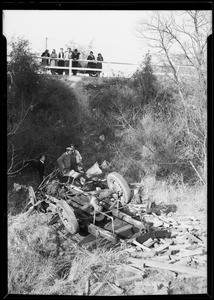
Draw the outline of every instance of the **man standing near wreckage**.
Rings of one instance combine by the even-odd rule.
[[[59,166],[60,174],[62,177],[65,176],[76,178],[80,175],[79,170],[80,172],[82,168],[81,167],[82,157],[79,152],[78,149],[77,151],[72,143],[71,146],[66,148],[67,151],[60,156],[57,160]]]

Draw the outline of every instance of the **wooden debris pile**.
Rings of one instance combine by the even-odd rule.
[[[127,242],[133,246],[124,250],[130,252],[132,257],[129,261],[136,267],[143,266],[168,270],[178,273],[183,273],[195,276],[201,276],[206,277],[207,275],[206,269],[207,261],[207,242],[206,229],[199,219],[195,219],[194,217],[186,216],[177,216],[175,217],[171,214],[163,216],[157,216],[155,213],[149,214],[144,213],[142,219],[150,225],[150,229],[154,230],[150,236],[147,235],[146,240],[143,240],[143,235]],[[168,235],[164,234],[165,229]]]

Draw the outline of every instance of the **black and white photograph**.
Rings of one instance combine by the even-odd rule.
[[[114,296],[208,295],[208,169],[208,66],[209,42],[212,32],[212,9],[186,10],[176,10],[64,9],[2,9],[3,35],[6,41],[6,56],[7,147],[7,295]]]

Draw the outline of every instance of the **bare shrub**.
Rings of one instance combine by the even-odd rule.
[[[140,37],[146,39],[149,44],[152,40],[152,46],[156,48],[164,54],[160,58],[163,64],[167,66],[166,75],[176,87],[182,107],[182,120],[184,124],[183,134],[187,137],[189,152],[189,163],[199,180],[206,184],[207,149],[206,148],[207,140],[206,121],[207,123],[206,110],[207,84],[206,72],[207,66],[207,39],[211,31],[211,13],[208,11],[201,11],[197,10],[193,11],[169,12],[166,17],[162,12],[157,11],[153,12],[149,21],[145,20],[140,21],[136,29]],[[193,74],[184,74],[185,67],[190,70],[193,70]],[[192,105],[192,98],[194,98],[196,106]],[[167,74],[169,70],[171,71],[171,74]],[[189,81],[189,86],[185,83]]]

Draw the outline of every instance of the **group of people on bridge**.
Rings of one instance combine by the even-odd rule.
[[[42,61],[42,65],[45,66],[49,66],[53,67],[56,66],[60,67],[65,67],[69,68],[69,60],[72,59],[72,68],[78,68],[85,67],[81,64],[79,60],[80,56],[80,51],[79,53],[77,48],[73,52],[70,47],[66,49],[68,50],[64,52],[62,47],[60,50],[58,54],[57,54],[55,49],[53,49],[51,54],[50,54],[48,49],[43,52],[41,56],[43,57]],[[87,58],[88,61],[92,61],[86,64],[86,67],[92,69],[102,69],[102,64],[103,58],[101,53],[98,53],[97,58],[96,60],[92,50],[90,53]],[[58,69],[50,68],[52,74],[57,74],[61,75],[66,74],[64,75],[69,75],[69,69],[57,68]],[[89,70],[85,72],[89,74],[89,76],[100,76],[101,71]],[[73,69],[72,70],[73,75],[77,75],[77,70]]]

